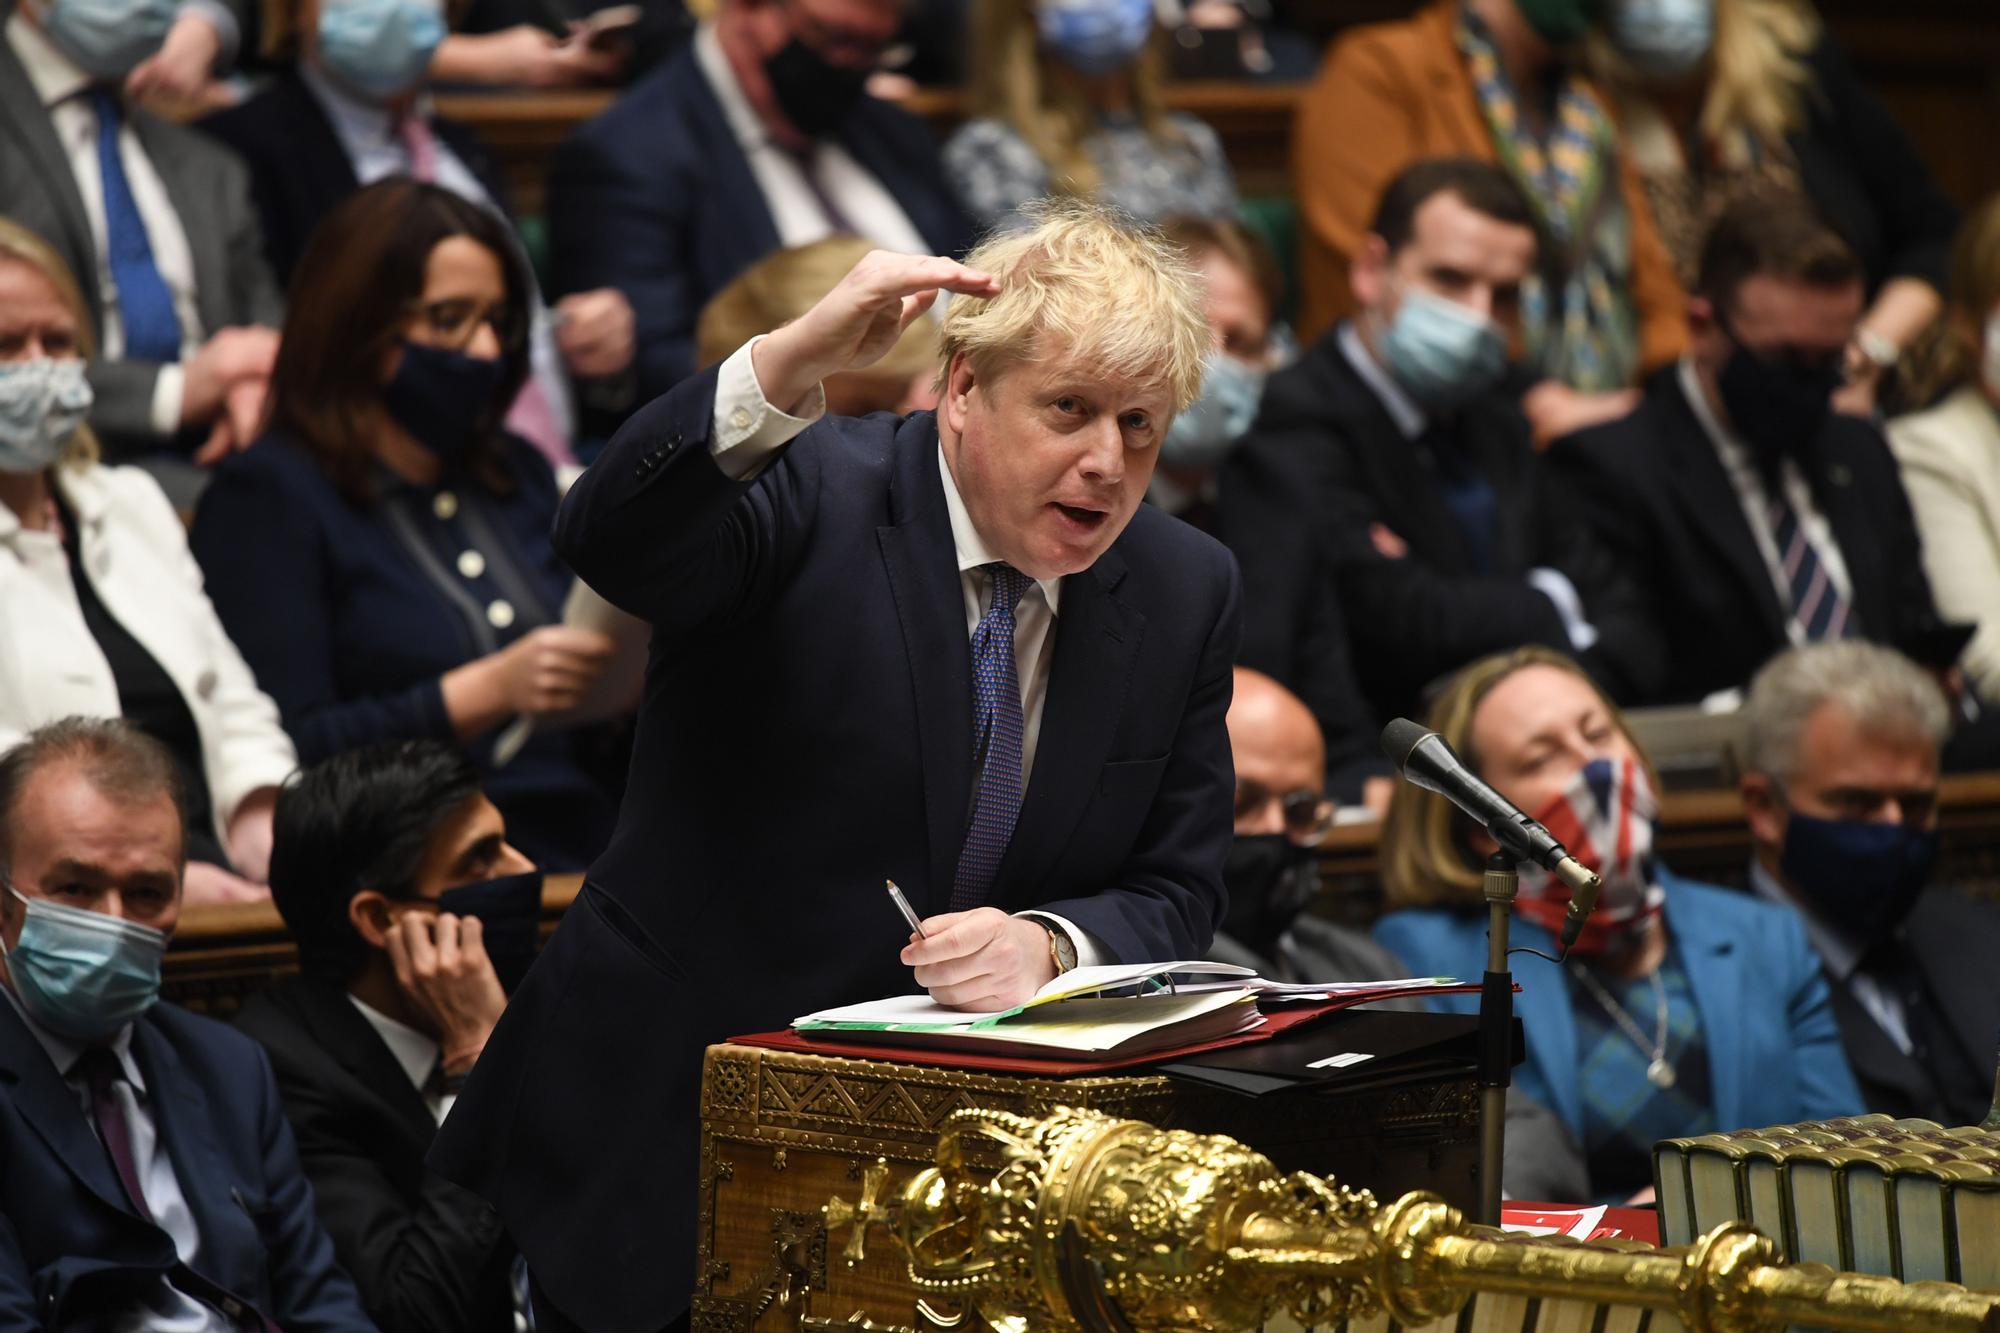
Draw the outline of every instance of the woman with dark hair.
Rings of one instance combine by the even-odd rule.
[[[435,186],[395,178],[350,195],[312,235],[293,279],[287,337],[273,373],[266,437],[220,468],[198,511],[191,542],[214,602],[308,763],[374,739],[431,737],[466,744],[520,847],[548,870],[580,869],[601,849],[615,815],[613,794],[592,771],[594,732],[545,725],[580,703],[612,652],[606,637],[559,623],[571,580],[548,541],[557,495],[547,462],[499,424],[527,372],[528,275],[500,221],[487,211]]]

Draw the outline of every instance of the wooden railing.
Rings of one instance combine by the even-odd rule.
[[[165,962],[168,997],[201,1011],[227,1015],[270,976],[296,969],[296,951],[275,909],[268,903],[190,909],[183,917]],[[1664,800],[1656,846],[1665,862],[1685,877],[1742,886],[1751,850],[1739,796],[1730,790],[1669,794]],[[2000,772],[1946,777],[1939,794],[1945,853],[1936,881],[2000,899]],[[1326,891],[1316,909],[1353,924],[1365,924],[1381,911],[1375,824],[1336,828],[1322,849],[1322,878]],[[544,934],[551,933],[580,888],[581,875],[550,877],[544,891]]]

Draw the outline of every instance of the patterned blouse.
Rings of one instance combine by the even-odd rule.
[[[1175,113],[1168,118],[1178,138],[1154,138],[1133,115],[1109,115],[1084,145],[1102,180],[1096,197],[1145,221],[1159,221],[1171,216],[1232,217],[1237,213],[1237,192],[1218,137],[1208,125],[1190,115]],[[1011,126],[995,119],[974,119],[954,133],[943,150],[947,176],[961,202],[981,229],[1008,225],[1022,205],[1051,193],[1054,184],[1049,167]]]

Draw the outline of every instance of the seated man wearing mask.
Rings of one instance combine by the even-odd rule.
[[[515,1307],[512,1259],[497,1217],[482,1200],[425,1169],[424,1155],[537,947],[543,875],[506,840],[504,819],[480,790],[477,772],[459,750],[432,741],[398,741],[348,751],[297,774],[279,797],[274,823],[273,897],[299,947],[301,974],[279,979],[247,1003],[236,1023],[268,1051],[320,1212],[338,1255],[384,1333],[511,1329]]]
[[[1548,459],[1570,499],[1629,577],[1642,582],[1662,633],[1665,679],[1654,699],[1687,703],[1744,686],[1761,663],[1789,645],[1857,637],[1936,655],[1939,624],[1909,503],[1888,445],[1875,423],[1831,410],[1865,293],[1863,268],[1850,247],[1797,193],[1765,191],[1744,196],[1720,214],[1704,244],[1689,313],[1693,350],[1680,364],[1652,376],[1641,405],[1628,416],[1556,442]]]
[[[1530,642],[1570,651],[1618,698],[1641,694],[1657,647],[1636,590],[1574,516],[1553,505],[1516,396],[1503,388],[1509,340],[1518,332],[1520,290],[1537,261],[1534,215],[1520,190],[1500,167],[1468,159],[1435,159],[1409,166],[1384,190],[1371,232],[1353,262],[1352,285],[1362,308],[1310,346],[1296,365],[1272,375],[1254,428],[1223,469],[1219,534],[1242,563],[1246,590],[1245,662],[1299,687],[1332,736],[1339,703],[1307,690],[1315,610],[1325,579],[1335,579],[1360,687],[1379,723],[1414,710],[1424,685],[1482,655]]]
[[[1931,884],[1937,846],[1939,747],[1948,729],[1947,704],[1934,678],[1898,653],[1876,645],[1850,641],[1791,649],[1757,672],[1747,702],[1748,762],[1741,789],[1755,848],[1750,883],[1761,896],[1796,909],[1825,972],[1842,1040],[1868,1110],[1959,1125],[1979,1123],[1991,1105],[1994,1033],[2000,1029],[2000,989],[1993,986],[1992,962],[2000,956],[2000,908]]]
[[[158,1000],[161,960],[180,913],[184,822],[178,770],[165,748],[125,722],[70,718],[41,727],[0,757],[0,1083],[0,1319],[16,1328],[370,1333],[372,1327],[319,1222],[266,1058],[248,1037]]]
[[[1394,979],[1406,974],[1394,956],[1364,933],[1303,912],[1320,889],[1315,847],[1331,828],[1334,805],[1324,794],[1325,753],[1318,726],[1304,702],[1266,675],[1240,666],[1234,670],[1234,690],[1226,720],[1236,775],[1235,837],[1224,873],[1229,907],[1207,957],[1253,967],[1262,975],[1290,981],[1349,981]]]

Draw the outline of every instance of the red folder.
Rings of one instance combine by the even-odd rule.
[[[1080,1076],[1175,1062],[1198,1054],[1267,1040],[1355,1005],[1386,999],[1479,992],[1479,985],[1467,983],[1414,992],[1408,990],[1359,994],[1312,1002],[1272,1005],[1257,1028],[1219,1039],[1173,1048],[1099,1059],[1045,1058],[983,1055],[975,1051],[945,1050],[886,1044],[872,1044],[835,1033],[802,1033],[789,1029],[732,1037],[730,1043],[809,1054],[1048,1077]]]

